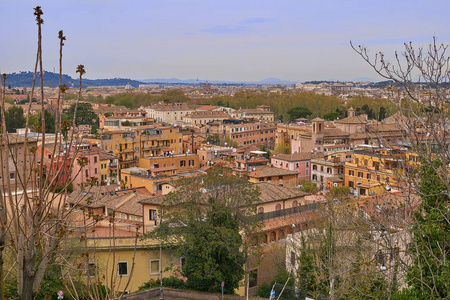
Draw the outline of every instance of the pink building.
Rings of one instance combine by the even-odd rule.
[[[71,175],[72,182],[73,186],[73,190],[79,190],[81,185],[89,181],[97,185],[99,184],[100,172],[100,149],[98,146],[87,143],[84,143],[80,145],[79,144],[78,149],[77,156],[73,165]]]
[[[318,158],[323,157],[323,153],[306,153],[281,154],[276,154],[271,157],[271,163],[274,167],[292,171],[298,172],[298,178],[299,182],[302,180],[310,180],[311,176],[310,161],[313,158]]]

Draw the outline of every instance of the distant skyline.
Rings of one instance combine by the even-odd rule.
[[[109,78],[127,78],[138,80],[153,78],[167,78],[236,81],[259,81],[269,77],[298,82],[331,79],[345,81],[363,77],[381,79],[350,47],[349,41],[367,46],[372,54],[382,50],[390,58],[395,50],[402,51],[404,42],[412,42],[417,46],[429,44],[436,35],[438,42],[450,43],[450,22],[448,16],[450,0],[434,1],[357,1],[283,0],[277,1],[229,0],[225,1],[173,0],[148,1],[142,0],[47,0],[40,3],[28,0],[0,0],[0,25],[2,29],[0,45],[0,72],[7,73],[32,70],[34,66],[37,34],[33,9],[36,5],[41,5],[44,12],[43,38],[44,68],[49,71],[58,70],[58,31],[63,30],[68,39],[65,43],[63,69],[65,74],[76,76],[75,69],[78,64],[85,64],[88,79]]]

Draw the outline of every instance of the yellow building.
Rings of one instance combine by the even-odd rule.
[[[139,157],[144,157],[159,156],[173,154],[182,154],[182,136],[178,128],[170,127],[161,127],[157,128],[152,125],[134,128],[128,131],[108,131],[101,134],[100,142],[102,150],[118,156],[119,170],[136,166]]]
[[[256,166],[252,168],[252,171],[247,173],[248,180],[253,183],[264,182],[268,182],[277,185],[289,187],[296,187],[298,184],[298,172],[294,171],[286,170],[269,166]]]
[[[355,195],[364,197],[384,193],[402,185],[407,181],[408,174],[413,170],[414,166],[407,162],[407,152],[399,150],[383,149],[372,148],[372,150],[355,150],[351,161],[345,163],[344,170],[345,176],[344,181],[344,185],[349,186]]]
[[[183,154],[183,136],[178,127],[141,127],[132,130],[136,133],[137,148],[139,157],[161,156],[165,154]]]
[[[85,276],[91,276],[91,280],[98,280],[112,290],[119,292],[126,291],[126,293],[131,293],[137,291],[140,286],[149,281],[158,279],[160,276],[160,271],[163,270],[163,277],[168,277],[172,275],[179,276],[182,262],[181,258],[176,256],[172,249],[163,248],[160,255],[160,247],[159,240],[148,238],[144,239],[133,237],[102,237],[100,238],[88,238],[89,262],[85,262],[87,271]]]
[[[138,167],[142,168],[151,169],[152,172],[157,172],[156,169],[172,167],[178,172],[196,170],[200,167],[199,164],[199,156],[196,154],[176,154],[174,155],[162,156],[144,157],[140,157],[138,161]]]
[[[317,187],[321,190],[328,187],[331,182],[332,187],[343,185],[342,184],[344,177],[344,166],[345,162],[352,161],[352,151],[341,151],[326,155],[323,158],[311,159],[311,182],[315,183]]]
[[[140,158],[139,165],[144,167],[134,167],[121,170],[120,181],[124,188],[128,188],[145,187],[151,194],[158,195],[164,195],[171,191],[173,188],[169,183],[171,181],[180,179],[186,177],[198,176],[201,173],[198,171],[199,165],[199,160],[197,155],[193,154],[183,154],[164,157]]]
[[[138,157],[136,151],[136,134],[131,131],[111,131],[102,133],[100,140],[102,150],[113,154],[118,157],[118,163],[119,169],[127,168],[135,166]]]
[[[101,183],[108,183],[113,184],[118,182],[118,159],[115,155],[103,152],[100,152],[100,159],[99,157],[100,165],[100,175]]]

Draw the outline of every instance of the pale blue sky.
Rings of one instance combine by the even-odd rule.
[[[212,80],[226,80],[255,81],[273,77],[294,81],[321,80],[329,79],[350,80],[359,77],[378,78],[375,74],[349,46],[350,39],[356,44],[368,46],[372,54],[379,50],[390,54],[395,50],[402,50],[403,42],[411,41],[418,45],[430,42],[434,34],[440,42],[450,43],[449,0],[436,1],[396,0],[385,1],[355,0],[324,1],[316,0],[223,0],[219,1],[181,0],[177,1],[167,0],[154,1],[150,0],[46,0],[41,2],[24,0],[0,0],[0,71],[7,73],[33,69],[36,45],[36,28],[32,8],[39,4],[44,11],[43,42],[45,69],[50,70],[58,67],[58,30],[62,29],[67,37],[64,55],[64,72],[74,77],[77,64],[84,64],[87,71],[86,78],[106,78],[123,77],[136,79],[176,77],[180,79],[197,78]]]

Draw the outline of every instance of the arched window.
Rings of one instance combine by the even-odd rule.
[[[281,210],[281,204],[277,204],[275,208],[276,211]]]
[[[298,205],[298,201],[296,200],[294,200],[292,204],[292,207],[297,207]]]
[[[275,242],[276,240],[276,233],[275,232],[271,232],[270,235],[270,242]]]

